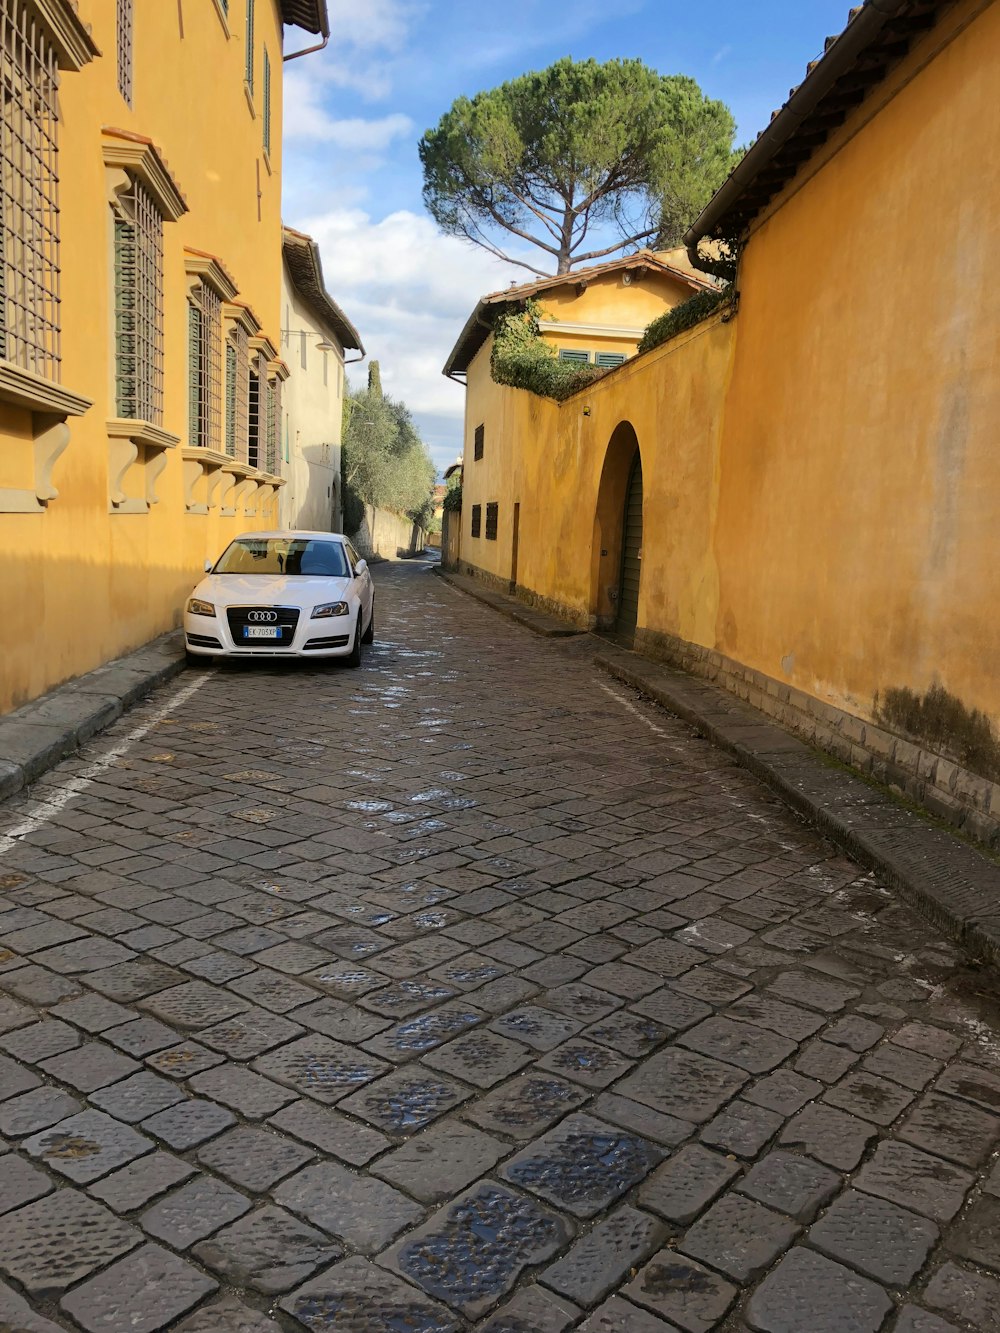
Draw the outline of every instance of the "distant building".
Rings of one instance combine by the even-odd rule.
[[[340,480],[342,425],[345,390],[345,350],[364,355],[364,347],[356,329],[325,288],[319,249],[313,238],[286,227],[283,232],[282,296],[282,350],[290,371],[284,390],[285,415],[282,448],[286,484],[281,495],[281,513],[283,526],[305,529],[341,531],[342,523]]]

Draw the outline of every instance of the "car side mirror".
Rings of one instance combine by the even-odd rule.
[[[213,563],[210,559],[206,559],[204,563],[204,573],[210,573],[213,567]]]
[[[363,573],[368,567],[367,562],[363,557],[356,562],[355,571],[358,574]]]

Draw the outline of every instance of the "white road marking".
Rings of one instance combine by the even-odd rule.
[[[657,735],[666,737],[670,734],[657,725],[647,717],[628,699],[615,691],[605,684],[601,684],[600,688],[640,720]]]
[[[23,821],[0,839],[0,857],[18,844],[20,840],[37,830],[62,811],[71,799],[79,795],[124,755],[132,745],[141,740],[161,721],[190,698],[210,678],[208,673],[198,676],[158,709],[148,721],[134,728],[118,743],[85,768],[82,773],[66,782],[51,796],[37,803]]]

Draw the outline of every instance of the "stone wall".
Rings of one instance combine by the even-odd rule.
[[[993,847],[1000,847],[1000,786],[964,768],[954,757],[843,710],[720,653],[660,632],[641,627],[636,633],[635,650],[709,680],[726,689],[811,744],[920,805],[974,839]]]
[[[366,506],[365,517],[360,528],[350,539],[365,558],[391,560],[409,558],[418,554],[424,549],[426,534],[407,517],[393,512]]]

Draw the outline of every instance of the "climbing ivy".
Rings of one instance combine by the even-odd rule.
[[[561,401],[607,373],[603,368],[559,360],[554,348],[541,338],[539,325],[540,307],[537,301],[529,299],[520,307],[513,307],[500,314],[494,326],[494,339],[491,357],[491,375],[496,383],[529,391],[537,395]]]
[[[732,292],[729,287],[700,292],[688,300],[661,315],[648,326],[638,346],[638,354],[649,351],[697,324],[732,300]]]

